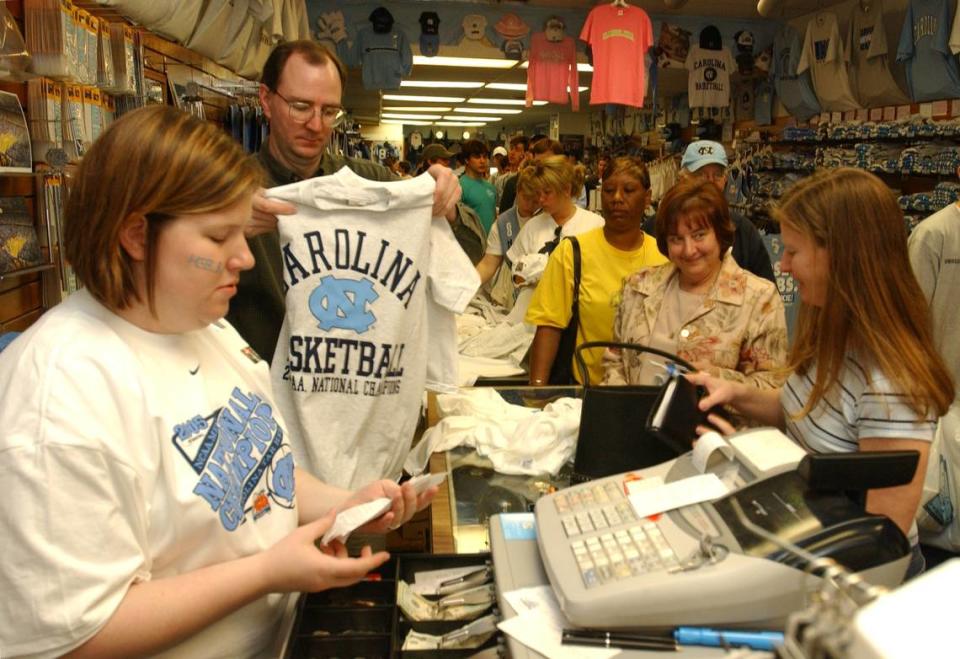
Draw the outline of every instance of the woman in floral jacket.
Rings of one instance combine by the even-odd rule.
[[[702,370],[725,379],[750,383],[760,388],[773,388],[782,384],[787,350],[787,336],[783,304],[775,285],[740,268],[729,253],[735,231],[724,196],[709,182],[690,178],[674,186],[661,201],[656,220],[656,239],[661,252],[667,255],[671,263],[642,269],[626,279],[613,330],[615,341],[640,344],[674,353]],[[635,351],[608,350],[604,357],[604,384],[660,384],[668,373],[661,357]]]

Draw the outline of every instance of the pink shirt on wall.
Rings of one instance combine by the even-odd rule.
[[[579,37],[591,46],[593,54],[593,75],[590,104],[614,103],[643,108],[646,75],[645,56],[653,44],[652,24],[648,15],[643,9],[634,6],[618,7],[611,4],[596,6],[589,14]]]
[[[548,41],[545,33],[532,34],[527,76],[526,107],[531,107],[533,100],[542,100],[555,103],[565,104],[570,99],[573,111],[579,110],[579,99],[576,54],[576,46],[572,37],[565,37],[559,42]]]

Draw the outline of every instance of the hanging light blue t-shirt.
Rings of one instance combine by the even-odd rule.
[[[801,54],[802,46],[800,33],[790,25],[784,25],[777,33],[774,40],[774,60],[771,71],[777,95],[788,112],[803,122],[821,111],[819,102],[813,91],[809,70],[799,75],[796,72]]]
[[[949,35],[952,23],[952,8],[947,0],[911,0],[908,7],[897,51],[897,61],[906,63],[907,79],[914,102],[921,102],[960,97],[960,70],[949,46]]]

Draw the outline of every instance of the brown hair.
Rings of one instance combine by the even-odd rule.
[[[157,237],[164,224],[179,216],[217,211],[232,206],[254,191],[261,183],[260,167],[220,127],[168,106],[150,106],[126,114],[114,123],[93,145],[80,162],[67,196],[64,212],[64,254],[83,284],[95,298],[111,309],[122,309],[140,300],[136,287],[132,260],[120,243],[121,226],[132,215],[143,215],[147,220],[145,271],[147,303],[153,311]]]
[[[691,177],[682,179],[671,188],[667,192],[661,200],[657,212],[655,226],[656,242],[661,253],[668,254],[668,236],[676,233],[680,218],[689,218],[698,223],[710,227],[714,232],[720,247],[721,259],[733,243],[735,227],[731,219],[728,205],[726,199],[713,183],[703,179]]]
[[[650,178],[648,169],[642,159],[635,157],[626,156],[620,157],[608,162],[608,166],[604,174],[605,178],[621,174],[629,176],[640,182],[643,186],[645,190],[650,190]]]
[[[796,335],[789,356],[789,366],[803,375],[815,364],[817,372],[809,398],[799,416],[810,413],[836,383],[850,350],[876,365],[907,397],[912,410],[919,414],[945,414],[954,397],[954,387],[949,374],[934,345],[928,306],[909,263],[904,217],[892,192],[875,176],[859,169],[842,168],[820,172],[794,185],[773,210],[773,218],[808,237],[827,251],[829,260],[826,297],[823,308],[801,304]]]
[[[523,135],[519,135],[512,137],[509,141],[510,148],[512,149],[519,144],[523,144],[524,151],[528,150],[529,146],[529,138]]]
[[[263,66],[260,82],[270,90],[276,92],[287,60],[294,54],[300,54],[310,65],[320,65],[330,62],[336,69],[341,81],[341,85],[345,88],[347,79],[347,71],[345,65],[337,56],[322,45],[314,41],[308,40],[297,40],[279,44],[271,52]]]
[[[571,196],[575,199],[580,195],[585,179],[585,168],[581,165],[572,165],[565,156],[558,156],[554,155],[535,160],[525,164],[521,169],[518,181],[518,191],[522,184],[526,184],[526,189],[538,193],[542,190],[553,190],[561,193],[569,186]],[[525,181],[524,172],[527,172]]]
[[[565,155],[563,146],[559,141],[549,138],[542,138],[534,143],[531,148],[531,153],[535,156],[546,154],[551,154],[557,156]]]

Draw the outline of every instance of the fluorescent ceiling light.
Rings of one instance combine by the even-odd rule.
[[[470,127],[481,127],[486,125],[482,122],[456,121],[439,121],[441,122],[436,122],[432,125],[443,126]]]
[[[577,63],[577,72],[593,72],[593,67],[588,63]],[[519,67],[526,70],[529,66],[529,61],[524,61]]]
[[[488,68],[503,69],[514,68],[518,63],[514,60],[499,59],[489,58],[476,58],[448,57],[440,56],[428,57],[416,54],[413,58],[413,65],[436,66],[448,66],[478,68]]]
[[[466,121],[476,121],[495,122],[503,120],[501,117],[489,116],[464,116],[462,119]],[[447,115],[443,117],[446,120],[456,120],[461,119],[461,117],[453,115]]]
[[[406,125],[410,125],[425,126],[432,125],[430,121],[399,120],[391,119],[382,119],[380,123],[385,124]]]
[[[517,105],[521,106],[525,105],[525,100],[521,99],[511,99],[489,98],[475,97],[467,100],[467,103],[471,104],[492,105]],[[539,106],[546,105],[548,101],[534,101],[532,105]]]
[[[400,82],[402,87],[441,88],[462,88],[466,89],[475,88],[480,88],[484,86],[484,82],[464,81],[424,81],[404,80]]]
[[[491,89],[514,91],[526,91],[527,85],[523,83],[487,83],[484,88]],[[586,86],[579,86],[578,88],[580,92],[586,91],[590,88]],[[566,88],[569,92],[569,87]]]
[[[453,109],[454,112],[477,113],[509,114],[519,114],[524,111],[520,109],[503,108],[471,107],[458,107]]]
[[[425,114],[413,114],[391,113],[384,113],[380,116],[384,118],[395,119],[411,119],[415,120],[422,119],[440,119],[442,115],[434,114],[435,115]]]
[[[525,91],[527,86],[525,83],[486,83],[485,88],[502,90],[513,91]]]
[[[460,103],[464,102],[465,98],[461,97],[431,96],[427,95],[412,95],[390,94],[384,94],[383,100],[401,101],[424,102],[451,103]]]
[[[452,108],[449,106],[402,106],[392,105],[390,106],[384,106],[382,110],[389,111],[416,112],[449,112]]]

